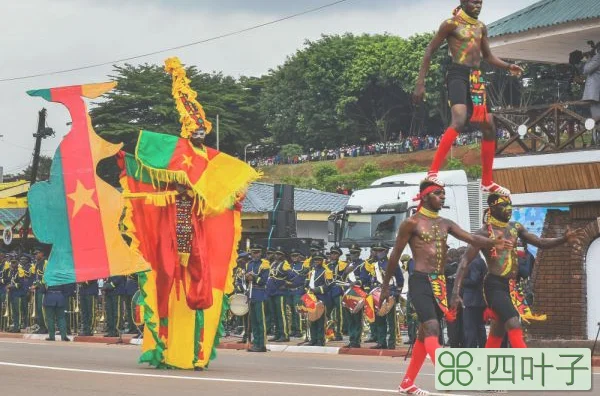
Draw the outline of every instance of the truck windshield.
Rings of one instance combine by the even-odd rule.
[[[372,241],[386,241],[391,243],[395,240],[396,234],[401,222],[406,218],[406,213],[396,213],[394,214],[349,214],[344,221],[343,230],[343,242],[361,242],[366,243]]]

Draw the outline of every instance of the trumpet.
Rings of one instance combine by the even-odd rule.
[[[32,295],[32,310],[31,319],[36,319],[36,290],[34,287]]]

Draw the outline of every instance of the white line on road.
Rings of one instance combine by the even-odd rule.
[[[341,371],[362,372],[374,373],[395,374],[403,374],[406,372],[400,371],[385,371],[357,369],[340,368],[324,367],[313,366],[308,369],[325,370]],[[434,375],[436,374],[428,373],[419,373],[419,375],[435,376]]]
[[[171,379],[194,380],[199,381],[222,382],[237,383],[258,384],[277,385],[320,388],[350,390],[385,393],[397,393],[397,390],[344,386],[320,384],[286,382],[272,381],[248,380],[224,378],[209,378],[171,375],[151,374],[136,373],[120,372],[97,370],[77,369],[73,368],[47,366],[26,364],[21,364],[9,362],[0,362],[0,366],[8,366],[24,368],[41,369],[60,371],[94,374],[102,374],[118,376],[141,377],[152,378]],[[469,396],[446,393],[428,393],[432,396]]]

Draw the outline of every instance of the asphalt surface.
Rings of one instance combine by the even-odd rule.
[[[208,371],[200,372],[169,370],[159,370],[136,364],[141,350],[137,346],[12,340],[0,340],[0,388],[3,394],[18,395],[28,395],[43,392],[49,396],[116,395],[167,395],[174,392],[178,395],[232,395],[271,396],[278,395],[343,396],[394,394],[407,364],[400,358],[273,352],[253,355],[244,351],[219,350],[217,360],[213,361]],[[435,392],[432,365],[426,362],[417,383],[425,389]],[[600,395],[600,371],[596,370],[594,377],[594,390],[585,394]],[[561,392],[510,392],[510,395],[557,395]],[[440,392],[433,395],[482,395],[474,392]]]

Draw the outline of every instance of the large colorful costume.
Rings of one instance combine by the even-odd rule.
[[[119,230],[119,220],[123,212],[124,202],[120,193],[97,175],[95,170],[99,161],[116,154],[122,145],[114,144],[104,140],[94,132],[83,97],[96,98],[112,89],[117,83],[101,83],[27,91],[29,95],[42,97],[48,101],[62,103],[68,108],[72,122],[71,130],[63,139],[56,151],[52,163],[49,182],[37,182],[30,188],[28,199],[33,231],[39,241],[53,245],[43,280],[49,287],[144,271],[149,268],[148,264],[125,243]]]
[[[181,137],[141,130],[134,156],[122,153],[119,158],[122,171],[121,182],[125,196],[129,198],[124,222],[133,245],[152,266],[152,271],[140,276],[140,283],[145,331],[141,361],[157,367],[204,368],[215,355],[214,349],[223,331],[222,317],[228,310],[227,294],[233,291],[232,271],[236,265],[237,247],[241,234],[241,202],[248,185],[259,177],[258,173],[242,161],[205,146],[195,147],[188,138],[201,127],[210,133],[211,127],[200,104],[196,100],[196,94],[190,87],[184,69],[176,57],[165,61],[167,72],[173,76],[173,92],[182,125]]]

